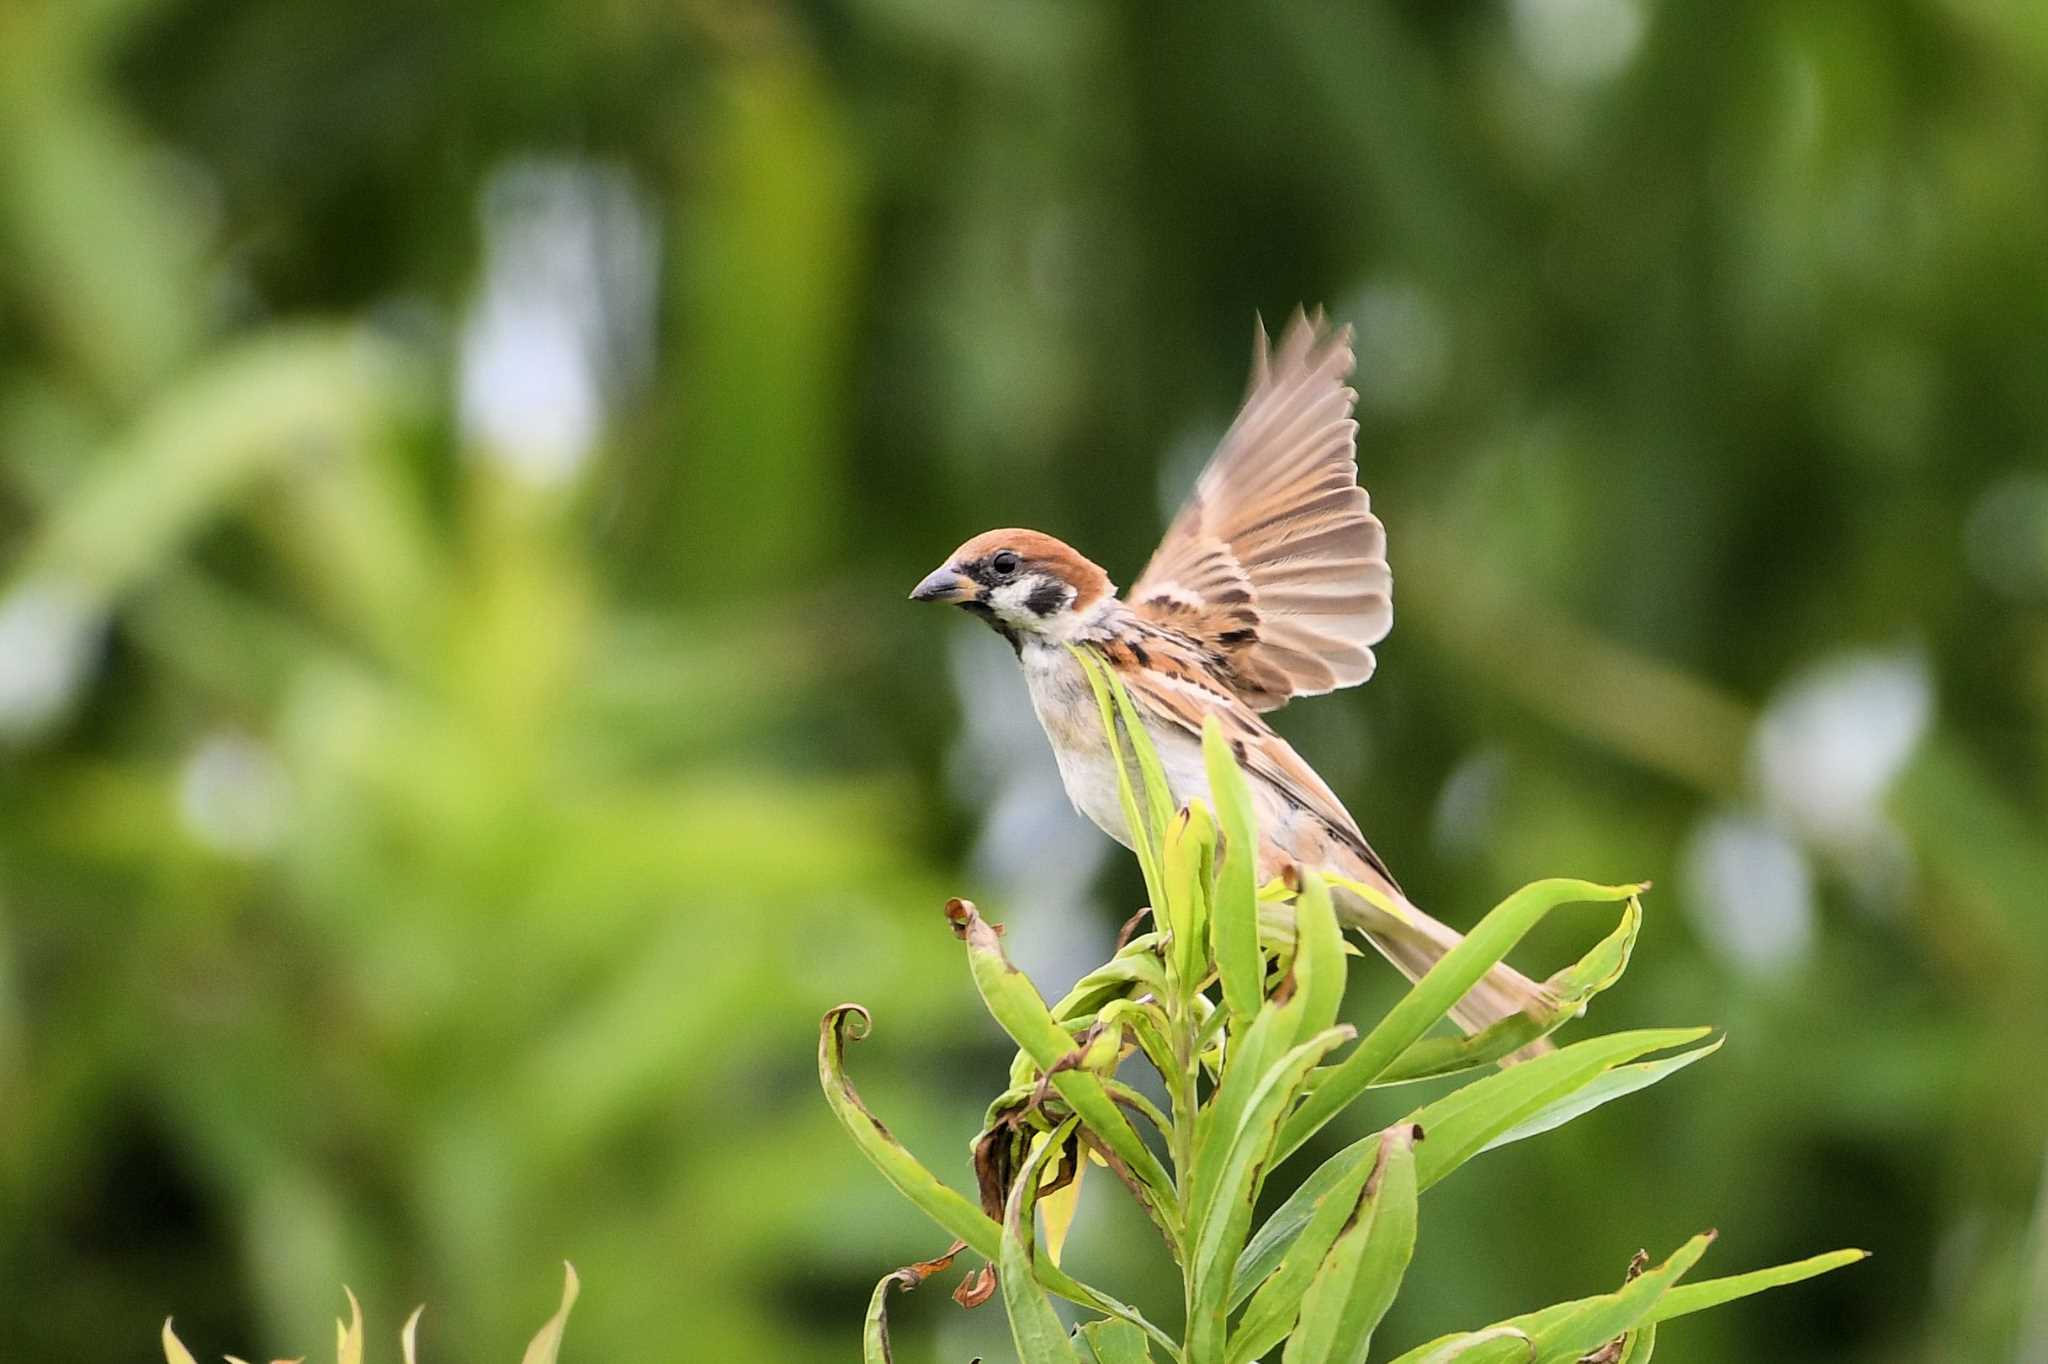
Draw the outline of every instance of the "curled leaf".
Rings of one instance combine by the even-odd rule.
[[[844,1044],[866,1037],[872,1025],[868,1010],[856,1004],[842,1004],[827,1012],[821,1019],[819,1057],[820,1079],[828,1104],[861,1151],[896,1189],[947,1231],[992,1260],[999,1252],[999,1232],[995,1223],[956,1191],[941,1182],[899,1143],[883,1122],[865,1105],[845,1072]]]
[[[938,1257],[901,1267],[883,1278],[873,1292],[865,1320],[863,1336],[863,1364],[892,1364],[893,1355],[889,1340],[887,1316],[887,1295],[892,1288],[906,1292],[916,1287],[932,1275],[946,1270],[960,1251],[966,1248],[966,1242],[956,1240],[948,1250]]]
[[[981,1306],[994,1295],[997,1285],[997,1275],[994,1265],[984,1264],[976,1271],[965,1277],[955,1289],[953,1295],[954,1301],[964,1308],[971,1309]]]

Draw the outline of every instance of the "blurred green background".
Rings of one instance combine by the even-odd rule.
[[[1656,879],[1637,964],[1595,1024],[1716,1023],[1729,1045],[1672,1085],[1485,1160],[1430,1196],[1416,1272],[1383,1337],[1396,1346],[1615,1283],[1631,1252],[1716,1225],[1715,1273],[1861,1244],[1868,1264],[1668,1331],[1660,1361],[2048,1360],[2048,1084],[2048,122],[2048,13],[2034,0],[1518,0],[1245,6],[862,0],[841,3],[0,0],[0,1354],[19,1360],[149,1359],[164,1314],[201,1356],[321,1353],[345,1280],[386,1333],[422,1299],[429,1358],[510,1359],[553,1306],[563,1256],[583,1273],[570,1359],[848,1359],[874,1279],[943,1243],[842,1141],[815,1090],[816,1017],[844,997],[877,1011],[852,1067],[868,1099],[931,1164],[966,1186],[966,1147],[1008,1054],[976,1006],[938,904],[973,895],[1050,994],[1100,957],[1141,894],[1134,868],[1068,810],[1001,642],[903,595],[958,540],[994,524],[1042,526],[1131,580],[1241,391],[1253,317],[1320,300],[1359,328],[1362,472],[1391,536],[1398,618],[1372,685],[1280,716],[1424,906],[1461,925],[1536,875]],[[1135,1217],[1103,1196],[1083,1208],[1068,1264],[1170,1320],[1169,1279]],[[1009,1357],[998,1309],[963,1314],[932,1287],[895,1314],[905,1361]],[[1591,922],[1534,944],[1526,965],[1550,970]],[[1354,1133],[1412,1105],[1405,1090],[1363,1104]]]

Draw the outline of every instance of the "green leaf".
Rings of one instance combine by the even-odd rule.
[[[1188,1349],[1195,1359],[1215,1358],[1224,1343],[1233,1273],[1249,1230],[1258,1190],[1269,1165],[1277,1127],[1309,1070],[1326,1054],[1353,1034],[1348,1027],[1331,1028],[1262,1065],[1275,1037],[1285,1039],[1293,1035],[1294,1014],[1269,1004],[1259,1015],[1227,1065],[1225,1074],[1207,1113],[1190,1184],[1185,1265],[1189,1288]]]
[[[1538,1361],[1569,1361],[1596,1350],[1646,1320],[1657,1301],[1699,1260],[1716,1236],[1712,1231],[1691,1238],[1662,1264],[1635,1277],[1617,1291],[1523,1316],[1506,1323],[1529,1333]]]
[[[1316,872],[1304,869],[1302,889],[1295,902],[1296,922],[1296,944],[1293,967],[1295,998],[1300,1001],[1302,1014],[1295,1040],[1304,1041],[1335,1024],[1341,1007],[1347,976],[1343,937],[1326,881]]]
[[[1177,1067],[1168,1035],[1169,1027],[1162,1007],[1155,1003],[1140,1004],[1130,1000],[1117,1000],[1108,1005],[1097,1018],[1107,1026],[1118,1026],[1127,1028],[1154,1067],[1163,1075],[1172,1074]],[[1163,1132],[1169,1128],[1162,1119],[1157,1124]]]
[[[1300,1315],[1283,1351],[1283,1364],[1364,1364],[1373,1333],[1397,1293],[1412,1256],[1417,1224],[1417,1177],[1413,1145],[1425,1135],[1417,1126],[1401,1124],[1382,1133],[1374,1174],[1366,1183],[1349,1225],[1338,1235],[1301,1300]]]
[[[1216,875],[1216,898],[1211,910],[1212,947],[1227,1006],[1235,1018],[1249,1020],[1259,1009],[1263,996],[1263,960],[1259,942],[1256,869],[1258,846],[1250,789],[1213,714],[1204,720],[1203,746],[1206,769],[1224,843],[1222,859]]]
[[[1630,1031],[1589,1039],[1477,1080],[1421,1109],[1415,1117],[1430,1135],[1417,1157],[1424,1187],[1428,1187],[1486,1148],[1493,1138],[1529,1119],[1613,1067],[1652,1052],[1684,1045],[1707,1035],[1706,1027]]]
[[[1477,1080],[1415,1111],[1406,1120],[1420,1124],[1429,1135],[1417,1159],[1421,1186],[1426,1189],[1506,1132],[1580,1089],[1605,1071],[1641,1055],[1698,1040],[1707,1028],[1634,1031],[1590,1039]],[[1379,1136],[1375,1132],[1328,1158],[1268,1219],[1248,1245],[1239,1269],[1238,1296],[1242,1296],[1277,1266],[1286,1249],[1310,1221],[1317,1200],[1375,1159]]]
[[[1120,804],[1135,855],[1139,860],[1151,905],[1157,910],[1166,904],[1159,842],[1142,812],[1124,759],[1126,751],[1117,718],[1117,702],[1112,695],[1112,687],[1121,692],[1121,686],[1106,666],[1090,649],[1070,644],[1069,649],[1082,666],[1096,700],[1110,751],[1115,755]],[[1140,727],[1138,741],[1149,745]]]
[[[1310,1098],[1289,1121],[1281,1136],[1280,1155],[1288,1155],[1355,1099],[1447,1012],[1547,914],[1566,903],[1627,901],[1642,889],[1638,885],[1606,886],[1571,879],[1549,879],[1523,887],[1489,913],[1458,945],[1449,951],[1360,1042],[1342,1063],[1320,1077]]]
[[[1679,1286],[1661,1298],[1646,1320],[1653,1324],[1707,1309],[1772,1288],[1792,1284],[1861,1261],[1869,1256],[1868,1250],[1842,1249],[1775,1267]]]
[[[893,1353],[890,1347],[886,1314],[886,1297],[889,1289],[899,1282],[898,1271],[882,1278],[873,1292],[864,1322],[863,1337],[863,1364],[893,1364]]]
[[[1165,777],[1163,767],[1130,693],[1112,669],[1103,664],[1102,673],[1114,698],[1130,753],[1140,769],[1151,833],[1155,840],[1162,840],[1164,832],[1176,809],[1176,804]]]
[[[1028,1157],[1010,1189],[1002,1230],[999,1266],[1001,1290],[1021,1364],[1082,1364],[1046,1293],[1035,1281],[1030,1244],[1033,1206],[1044,1160],[1064,1145],[1078,1120],[1069,1117]]]
[[[1479,1353],[1493,1343],[1504,1341],[1516,1342],[1515,1348],[1523,1360],[1529,1358],[1531,1347],[1525,1334],[1514,1328],[1502,1326],[1476,1332],[1462,1333],[1440,1338],[1399,1357],[1393,1364],[1464,1364],[1473,1364]]]
[[[1721,1049],[1724,1038],[1670,1057],[1618,1067],[1603,1073],[1574,1092],[1545,1107],[1489,1141],[1482,1150],[1490,1150],[1547,1132],[1614,1100],[1654,1084]]]
[[[1345,1170],[1339,1180],[1311,1200],[1308,1218],[1299,1235],[1288,1244],[1275,1269],[1260,1280],[1242,1272],[1237,1280],[1235,1297],[1239,1299],[1256,1283],[1258,1288],[1230,1340],[1227,1358],[1231,1364],[1241,1364],[1256,1359],[1284,1339],[1298,1316],[1302,1297],[1334,1241],[1352,1217],[1366,1181],[1377,1166],[1376,1162],[1357,1162]]]
[[[1127,689],[1109,666],[1092,649],[1069,644],[1069,650],[1082,661],[1098,701],[1111,750],[1118,755],[1120,770],[1127,759],[1138,767],[1145,798],[1142,809],[1145,819],[1130,826],[1134,841],[1148,844],[1156,858],[1168,823],[1176,807],[1155,748]],[[1120,771],[1120,780],[1128,785],[1128,774]],[[1122,721],[1121,737],[1116,721]]]
[[[1045,1076],[1092,1133],[1101,1139],[1147,1198],[1147,1208],[1172,1246],[1179,1241],[1179,1213],[1172,1179],[1115,1104],[1098,1076],[1072,1064],[1076,1048],[1073,1037],[1054,1019],[1034,985],[1005,958],[997,934],[968,901],[949,901],[948,915],[967,947],[971,973],[989,1012]]]
[[[1124,1322],[1111,1320],[1088,1323],[1080,1328],[1080,1334],[1094,1355],[1095,1364],[1150,1364],[1151,1358],[1148,1343],[1142,1331]]]
[[[1215,848],[1215,827],[1206,806],[1197,800],[1177,813],[1168,827],[1164,853],[1164,878],[1174,967],[1173,977],[1187,994],[1193,993],[1208,973],[1204,951],[1208,930],[1208,878],[1205,874]]]
[[[1406,1049],[1372,1084],[1377,1087],[1446,1075],[1491,1064],[1517,1051],[1582,1014],[1589,999],[1618,981],[1625,969],[1641,926],[1640,899],[1631,895],[1616,929],[1574,964],[1547,980],[1548,1006],[1535,1013],[1520,1011],[1471,1036],[1425,1037]]]
[[[1569,1353],[1588,1333],[1603,1330],[1627,1314],[1614,1303],[1621,1294],[1610,1294],[1554,1305],[1484,1331],[1442,1337],[1397,1358],[1392,1364],[1429,1364],[1433,1361],[1455,1359],[1480,1364],[1493,1360],[1565,1360],[1577,1357]],[[1869,1253],[1859,1250],[1839,1250],[1786,1265],[1690,1284],[1672,1284],[1677,1275],[1668,1275],[1629,1329],[1637,1337],[1624,1349],[1623,1364],[1648,1364],[1657,1324],[1775,1287],[1795,1283],[1862,1260]],[[1533,1343],[1495,1357],[1479,1348],[1487,1340],[1527,1340]],[[1559,1324],[1597,1307],[1607,1316],[1579,1318],[1580,1330],[1568,1335]],[[1666,1263],[1666,1269],[1709,1238],[1696,1238]],[[1624,1331],[1616,1329],[1595,1340],[1589,1351]],[[1637,1288],[1647,1274],[1625,1286],[1621,1293],[1649,1291]],[[1454,1347],[1465,1353],[1443,1353]]]
[[[1452,1357],[1478,1364],[1507,1364],[1511,1361],[1528,1361],[1532,1364],[1570,1364],[1649,1322],[1656,1303],[1698,1260],[1715,1237],[1711,1232],[1692,1238],[1660,1266],[1632,1277],[1618,1291],[1556,1305],[1516,1317],[1478,1332],[1460,1333],[1427,1343],[1398,1358],[1393,1364],[1414,1364],[1437,1357],[1446,1346],[1464,1346],[1463,1352]]]
[[[1159,955],[1161,935],[1148,933],[1135,938],[1106,963],[1085,975],[1052,1010],[1053,1016],[1064,1023],[1099,1012],[1103,1006],[1112,1000],[1149,992],[1163,996],[1165,988],[1164,968]]]

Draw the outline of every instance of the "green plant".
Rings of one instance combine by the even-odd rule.
[[[564,1288],[559,1307],[532,1338],[523,1355],[521,1364],[556,1364],[568,1317],[580,1291],[580,1283],[572,1265],[564,1263]],[[344,1289],[350,1308],[350,1322],[336,1320],[337,1364],[364,1364],[365,1333],[361,1307],[352,1290]],[[165,1320],[161,1333],[161,1343],[167,1364],[196,1364],[196,1360],[175,1333],[170,1318]],[[416,1364],[417,1328],[425,1307],[419,1307],[407,1319],[400,1331],[400,1351],[403,1364]],[[232,1356],[227,1356],[227,1364],[244,1364]]]
[[[911,1288],[967,1249],[990,1262],[955,1294],[970,1306],[999,1290],[1024,1364],[1129,1364],[1158,1357],[1191,1364],[1362,1362],[1408,1267],[1418,1228],[1418,1195],[1482,1152],[1544,1132],[1672,1074],[1717,1049],[1704,1028],[1645,1029],[1586,1039],[1500,1070],[1493,1065],[1564,1022],[1622,975],[1640,927],[1639,885],[1606,886],[1566,879],[1539,881],[1510,896],[1361,1038],[1339,1021],[1348,953],[1324,877],[1307,870],[1258,888],[1247,852],[1257,846],[1247,785],[1213,724],[1204,738],[1215,811],[1196,801],[1175,810],[1141,726],[1114,723],[1131,704],[1111,675],[1087,657],[1111,744],[1128,743],[1122,796],[1152,900],[1151,924],[1052,1007],[1005,957],[998,932],[965,900],[946,906],[984,1005],[1019,1048],[1006,1088],[991,1105],[973,1151],[980,1206],[940,1182],[867,1110],[844,1072],[844,1044],[866,1034],[870,1015],[856,1004],[830,1010],[821,1024],[820,1069],[827,1100],[855,1141],[897,1189],[958,1239],[946,1255],[884,1277],[867,1312],[867,1364],[889,1360],[886,1306],[890,1287]],[[1621,1288],[1432,1340],[1393,1357],[1397,1364],[1506,1362],[1644,1364],[1661,1322],[1862,1259],[1854,1249],[1732,1277],[1680,1286],[1714,1237],[1699,1234],[1654,1267],[1639,1255]],[[1182,1273],[1184,1317],[1179,1337],[1059,1267],[1059,1250],[1088,1164],[1106,1165],[1143,1208]],[[1550,982],[1566,1005],[1542,1020],[1510,1019],[1476,1036],[1430,1035],[1456,1000],[1546,914],[1575,901],[1622,904],[1615,931]],[[1327,1158],[1254,1230],[1258,1200],[1273,1169],[1369,1088],[1483,1070],[1488,1072]],[[1168,1102],[1163,1109],[1119,1075],[1137,1053],[1159,1074]],[[1096,1314],[1071,1334],[1052,1308],[1054,1295]],[[1042,1245],[1033,1208],[1045,1210]]]

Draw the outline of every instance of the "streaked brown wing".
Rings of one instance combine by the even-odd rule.
[[[1222,690],[1214,674],[1197,659],[1175,657],[1162,639],[1146,641],[1148,663],[1140,667],[1130,653],[1127,641],[1108,640],[1099,645],[1137,703],[1157,719],[1181,729],[1199,742],[1206,715],[1215,714],[1247,775],[1279,791],[1291,803],[1308,812],[1325,827],[1333,842],[1349,850],[1363,865],[1378,873],[1397,894],[1400,888],[1382,859],[1373,851],[1344,805],[1313,768],[1237,696]]]
[[[1271,352],[1262,326],[1258,331],[1248,398],[1127,600],[1137,612],[1194,637],[1223,657],[1232,687],[1255,710],[1275,709],[1293,696],[1317,694],[1364,681],[1376,665],[1372,648],[1392,627],[1391,584],[1383,531],[1356,479],[1354,393],[1345,383],[1354,365],[1348,329],[1331,330],[1319,311],[1312,317],[1297,311]]]

